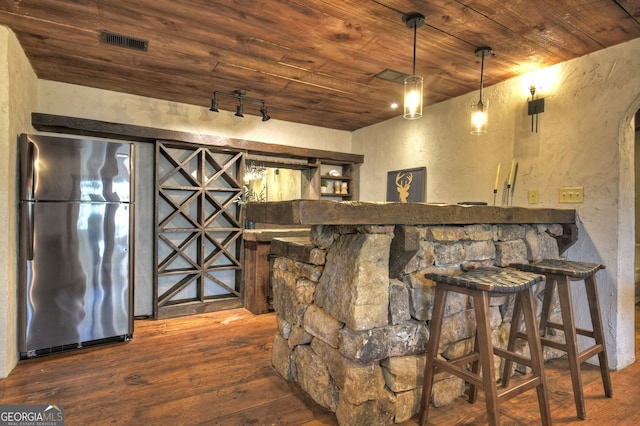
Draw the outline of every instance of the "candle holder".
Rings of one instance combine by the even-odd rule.
[[[497,188],[494,188],[493,191],[493,206],[496,206],[496,202],[497,192],[498,192]]]

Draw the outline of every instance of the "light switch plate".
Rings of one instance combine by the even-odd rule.
[[[534,189],[530,190],[528,190],[528,203],[531,204],[537,204],[538,202],[538,191]]]
[[[563,187],[558,189],[558,199],[559,203],[584,203],[584,196],[583,187]]]

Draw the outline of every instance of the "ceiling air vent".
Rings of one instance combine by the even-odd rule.
[[[404,84],[404,79],[409,75],[404,73],[390,69],[385,69],[373,77],[375,77],[380,79],[397,83]]]
[[[101,41],[106,44],[142,51],[147,51],[148,47],[148,40],[120,34],[105,30],[101,30],[100,35]]]

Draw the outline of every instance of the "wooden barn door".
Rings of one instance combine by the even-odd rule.
[[[228,309],[242,306],[241,278],[242,214],[240,206],[237,202],[242,193],[242,175],[244,168],[244,153],[216,150],[216,148],[159,141],[156,145],[156,260],[155,312],[158,319]]]

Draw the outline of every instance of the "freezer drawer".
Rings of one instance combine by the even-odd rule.
[[[100,201],[131,202],[131,165],[132,145],[128,143],[121,143],[90,140],[28,135],[22,134],[20,140],[20,200],[57,201]]]

